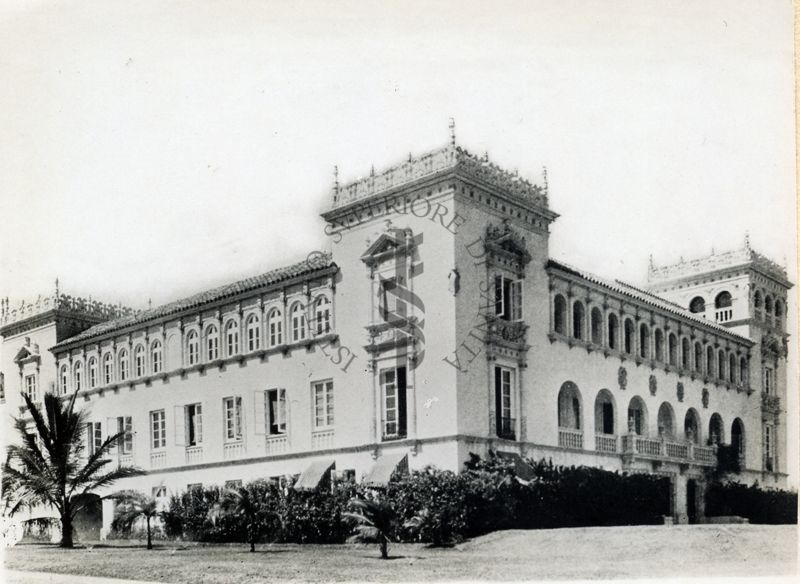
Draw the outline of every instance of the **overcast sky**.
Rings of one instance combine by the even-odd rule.
[[[50,292],[57,275],[65,292],[144,307],[303,258],[311,250],[328,248],[319,214],[328,204],[333,166],[338,163],[343,181],[447,142],[449,117],[454,117],[459,144],[534,179],[548,167],[551,208],[562,215],[552,227],[551,255],[594,272],[643,283],[649,254],[660,264],[740,246],[747,229],[754,247],[781,262],[785,256],[796,281],[792,20],[791,1],[741,2],[413,2],[46,2],[3,2],[0,42],[0,294],[16,300]]]

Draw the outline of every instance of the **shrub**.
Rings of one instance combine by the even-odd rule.
[[[705,511],[706,516],[735,515],[747,518],[752,524],[797,524],[797,492],[778,489],[762,489],[757,484],[750,486],[732,481],[724,483],[712,483],[707,490]]]
[[[279,536],[281,541],[295,543],[344,543],[351,531],[343,515],[348,503],[357,493],[357,485],[347,482],[335,482],[330,490],[303,491],[299,492],[290,487],[281,497],[278,511],[281,526]]]

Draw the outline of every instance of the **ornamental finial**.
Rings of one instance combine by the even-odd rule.
[[[653,254],[649,254],[649,270],[652,271],[655,269]]]
[[[56,277],[55,282],[55,297],[58,298],[59,296],[59,281],[58,277]]]
[[[453,117],[449,117],[449,127],[450,131],[451,145],[454,146],[456,145],[455,122]]]
[[[749,231],[745,231],[744,242],[744,249],[748,251],[750,251],[751,250],[750,239]]]
[[[549,191],[548,175],[547,168],[546,166],[543,166],[543,171],[542,169],[544,191],[545,195],[547,195]]]

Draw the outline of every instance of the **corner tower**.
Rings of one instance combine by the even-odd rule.
[[[761,389],[762,453],[762,472],[784,475],[786,471],[786,454],[778,446],[786,443],[786,411],[788,336],[786,329],[788,291],[794,285],[788,280],[785,268],[752,249],[746,236],[743,248],[671,265],[655,267],[651,262],[648,272],[648,285],[651,291],[700,315],[751,339],[754,343],[749,374],[751,387]]]

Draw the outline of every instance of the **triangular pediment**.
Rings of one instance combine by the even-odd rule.
[[[380,257],[388,253],[394,253],[401,249],[405,244],[405,240],[391,233],[383,233],[372,243],[361,257],[362,261],[368,261],[372,259]]]
[[[18,363],[32,359],[39,359],[40,357],[37,353],[33,352],[29,346],[23,346],[16,354],[13,360],[16,363]]]
[[[526,246],[525,239],[510,227],[507,222],[499,226],[487,226],[486,243],[490,248],[508,253],[518,257],[524,263],[530,262],[530,255]]]

